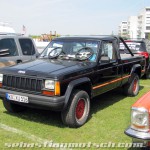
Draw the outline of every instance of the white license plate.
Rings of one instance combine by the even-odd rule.
[[[6,98],[9,100],[15,101],[23,103],[29,103],[28,98],[29,97],[18,95],[6,93]]]

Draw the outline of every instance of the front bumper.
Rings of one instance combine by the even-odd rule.
[[[53,110],[62,110],[64,106],[65,96],[55,97],[57,96],[53,97],[50,97],[38,95],[30,94],[19,92],[9,90],[5,89],[0,89],[0,96],[2,99],[6,99],[6,93],[18,95],[25,96],[27,96],[29,100],[29,103],[26,104],[24,103],[11,101],[14,103],[16,103],[20,105],[24,105],[28,107],[36,107],[49,108]]]
[[[150,140],[150,133],[148,132],[143,132],[134,130],[129,127],[129,128],[125,130],[125,134],[133,138],[144,140]]]

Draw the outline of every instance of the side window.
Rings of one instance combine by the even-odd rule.
[[[35,54],[35,50],[32,40],[28,39],[19,39],[19,43],[20,43],[23,55],[34,55]]]
[[[106,56],[110,58],[110,60],[115,60],[116,59],[114,50],[113,43],[109,41],[105,41],[104,43],[103,41],[102,48],[101,57],[104,56]]]
[[[3,55],[3,57],[6,56],[4,57],[14,56],[18,56],[18,52],[16,44],[14,39],[10,38],[6,38],[8,39],[1,39],[0,42],[0,53],[1,53],[5,51],[6,51],[5,55]]]
[[[121,59],[128,57],[131,57],[132,56],[128,50],[125,44],[121,41],[120,42],[119,50]],[[134,49],[135,52],[136,48],[138,51],[140,47],[138,46],[137,48],[136,43],[130,42],[125,41],[125,42],[131,51],[131,49]]]

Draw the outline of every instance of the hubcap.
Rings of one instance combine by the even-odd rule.
[[[137,79],[135,79],[133,85],[133,92],[136,92],[138,82]]]
[[[85,109],[85,100],[83,99],[79,99],[78,103],[76,107],[76,117],[78,120],[81,119],[84,113]]]

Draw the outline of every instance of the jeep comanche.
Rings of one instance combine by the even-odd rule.
[[[62,119],[63,123],[70,127],[80,127],[87,121],[90,111],[90,102],[92,98],[118,87],[122,87],[125,94],[127,95],[134,96],[138,94],[139,90],[139,79],[145,72],[145,58],[142,56],[134,56],[122,38],[113,36],[101,36],[99,37],[63,37],[52,40],[37,60],[6,68],[0,70],[0,97],[2,97],[3,103],[7,111],[12,112],[19,112],[25,110],[26,107],[35,107],[56,110],[61,112]],[[119,49],[120,41],[128,48],[129,54],[124,54],[120,55]]]

